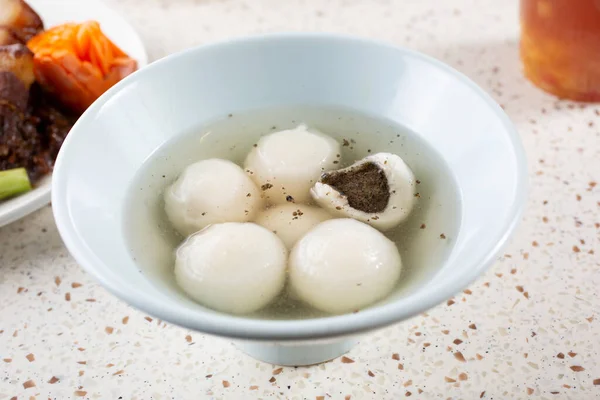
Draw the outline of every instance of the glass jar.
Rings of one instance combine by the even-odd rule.
[[[542,89],[561,98],[590,102],[600,102],[600,0],[521,0],[521,56],[526,77]]]

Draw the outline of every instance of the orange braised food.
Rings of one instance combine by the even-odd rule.
[[[525,75],[537,86],[559,97],[582,101],[600,101],[600,0],[521,0],[521,55],[524,65]]]
[[[61,103],[71,111],[81,113],[109,88],[137,69],[137,62],[126,54],[103,34],[98,23],[94,21],[89,21],[81,24],[71,23],[58,26],[40,33],[27,42],[27,46],[34,54],[34,69],[36,80],[45,90],[49,92]]]

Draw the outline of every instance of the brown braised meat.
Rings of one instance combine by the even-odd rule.
[[[24,112],[9,102],[0,100],[0,170],[4,170],[21,167],[26,168],[33,183],[51,171],[56,157],[63,141],[77,118],[65,115],[61,110],[51,103],[38,84],[31,86],[28,109]]]
[[[0,102],[12,106],[20,112],[25,112],[27,108],[29,97],[29,91],[18,77],[14,73],[6,71],[0,71]]]
[[[35,80],[33,54],[25,45],[19,44],[14,44],[12,45],[0,46],[0,72],[12,72],[23,84],[28,91]]]
[[[33,55],[24,45],[17,44],[0,47],[0,170],[22,167],[26,168],[33,182],[51,171],[55,158],[62,143],[75,120],[63,114],[47,97],[38,85],[34,83],[33,66]]]
[[[5,27],[0,26],[0,46],[9,45],[13,44],[22,43],[13,35],[11,30]]]
[[[0,28],[4,28],[0,32],[0,45],[11,44],[16,42],[24,44],[34,36],[44,29],[43,22],[37,13],[23,0],[0,0]],[[2,42],[3,39],[7,42]]]
[[[8,102],[0,100],[0,170],[4,170],[21,167],[25,167],[27,169],[31,179],[37,179],[49,171],[47,160],[39,160],[38,154],[41,147],[41,139],[36,127],[36,119],[32,118],[12,104]]]
[[[60,146],[77,118],[63,113],[43,91],[35,81],[33,59],[33,55],[25,45],[33,36],[43,30],[43,23],[35,11],[22,0],[0,0],[0,170],[4,170],[22,167],[26,168],[32,183],[51,171]]]

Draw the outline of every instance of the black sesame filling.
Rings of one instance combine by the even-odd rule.
[[[390,192],[387,178],[383,170],[376,164],[371,161],[345,171],[333,171],[322,174],[321,178],[321,182],[331,186],[347,198],[350,206],[355,209],[368,213],[376,213],[383,212],[388,204],[390,196]]]

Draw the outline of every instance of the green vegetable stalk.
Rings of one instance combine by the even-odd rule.
[[[25,168],[17,168],[3,171],[0,171],[0,200],[32,190],[31,184]]]

